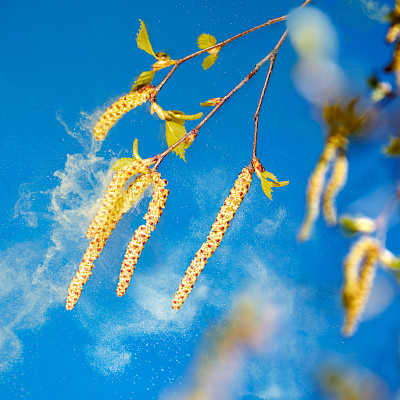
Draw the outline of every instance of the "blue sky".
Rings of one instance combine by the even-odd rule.
[[[235,358],[238,371],[232,397],[240,399],[323,399],[318,389],[318,375],[325,365],[345,366],[372,380],[383,382],[385,399],[395,398],[400,386],[398,300],[398,282],[386,271],[379,271],[363,323],[354,337],[345,340],[340,332],[343,316],[340,297],[342,262],[352,242],[341,236],[338,228],[327,229],[320,220],[310,242],[299,245],[295,238],[303,217],[306,182],[324,146],[319,107],[300,92],[295,72],[301,60],[288,39],[280,50],[260,116],[259,157],[265,168],[291,184],[274,192],[272,203],[264,196],[256,176],[221,245],[204,270],[187,302],[178,313],[170,308],[173,295],[194,254],[205,239],[217,213],[241,169],[250,163],[253,134],[253,118],[267,70],[266,66],[201,129],[193,146],[187,151],[186,164],[173,154],[165,159],[159,169],[170,190],[167,207],[138,264],[126,296],[117,299],[115,291],[121,260],[127,243],[144,216],[150,194],[122,220],[110,238],[74,311],[64,310],[67,289],[88,243],[84,236],[96,205],[111,177],[109,169],[116,158],[129,156],[134,138],[138,138],[140,155],[149,158],[166,148],[162,126],[145,105],[122,118],[102,144],[94,143],[89,130],[106,106],[128,90],[138,74],[152,65],[152,57],[135,47],[140,18],[146,23],[154,49],[180,58],[196,50],[196,38],[203,32],[215,35],[219,41],[287,12],[300,3],[293,1],[160,1],[136,3],[124,1],[14,2],[3,5],[0,24],[3,59],[0,65],[0,146],[0,183],[3,193],[0,209],[1,323],[0,393],[4,399],[84,398],[89,399],[166,399],[183,397],[193,387],[202,357],[213,359],[206,347],[212,329],[223,335],[223,327],[241,303],[248,301],[267,318],[268,328],[260,329],[264,340],[261,351],[249,350]],[[201,56],[182,65],[156,98],[165,109],[178,109],[190,114],[202,111],[199,102],[226,94],[269,52],[285,29],[284,23],[270,26],[238,40],[223,49],[214,67],[203,72]],[[383,43],[387,26],[374,19],[384,2],[319,0],[311,3],[328,17],[337,36],[336,51],[329,56],[343,76],[347,94],[367,96],[366,77],[390,62],[391,48]],[[382,158],[380,147],[389,133],[396,136],[396,102],[385,111],[369,140],[350,144],[348,184],[337,200],[340,212],[359,212],[375,218],[392,190],[398,168],[395,160]],[[386,243],[395,254],[400,253],[398,219],[392,219]]]

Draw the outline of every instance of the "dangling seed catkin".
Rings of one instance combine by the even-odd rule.
[[[239,176],[220,210],[212,227],[206,242],[202,244],[201,248],[196,252],[195,256],[190,265],[187,269],[180,285],[174,297],[172,307],[174,309],[179,310],[192,290],[193,286],[202,270],[221,242],[230,222],[235,214],[249,189],[252,178],[252,174],[248,168],[244,168]]]
[[[160,178],[160,173],[156,172],[151,174],[154,184],[153,197],[149,204],[148,211],[144,217],[146,224],[139,227],[128,245],[124,258],[121,265],[121,269],[117,289],[117,295],[120,297],[124,295],[129,285],[134,271],[144,246],[150,237],[150,233],[154,230],[157,224],[165,206],[169,190],[165,188],[167,181]]]
[[[108,108],[100,118],[96,124],[93,130],[93,135],[96,140],[104,140],[108,132],[119,119],[125,114],[136,107],[141,105],[147,101],[154,90],[154,87],[150,85],[138,90],[139,91],[132,92],[120,98]]]
[[[102,201],[102,204],[89,226],[86,236],[89,239],[94,236],[96,231],[100,229],[106,222],[110,213],[114,211],[117,202],[120,194],[123,188],[130,177],[137,173],[141,173],[144,174],[148,172],[148,166],[143,163],[143,162],[135,160],[117,171],[113,177],[107,189]]]
[[[337,222],[337,215],[335,203],[335,200],[338,194],[344,186],[346,184],[348,172],[348,163],[346,155],[342,153],[336,158],[330,179],[326,187],[323,200],[323,211],[325,220],[328,225],[335,225]]]
[[[322,154],[312,174],[309,179],[307,188],[306,203],[307,208],[306,215],[299,233],[298,238],[299,241],[305,241],[309,239],[312,228],[319,215],[319,212],[321,197],[324,187],[326,174],[330,163],[334,158],[336,156],[337,148],[336,144],[328,140],[325,146]]]
[[[123,187],[125,183],[120,183],[126,178],[123,172],[114,181],[113,187],[107,191],[105,197],[115,196],[114,206],[112,207],[109,202],[105,202],[108,204],[107,212],[97,219],[96,225],[93,225],[91,230],[93,238],[84,254],[83,259],[80,264],[78,270],[69,287],[66,303],[66,310],[72,310],[76,304],[81,294],[84,285],[90,277],[93,266],[93,262],[98,258],[108,238],[111,234],[116,225],[122,217],[124,213],[128,211],[132,205],[142,194],[151,181],[151,178],[147,168],[146,173],[138,176],[132,184],[121,194],[117,193],[116,187]],[[142,170],[141,165],[138,169]]]

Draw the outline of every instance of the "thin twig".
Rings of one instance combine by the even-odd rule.
[[[283,21],[287,19],[287,15],[285,15],[280,17],[269,20],[262,24],[247,30],[214,45],[207,48],[203,49],[177,60],[176,61],[173,68],[169,72],[161,82],[155,89],[155,94],[158,94],[161,89],[167,81],[172,75],[178,67],[178,66],[187,61],[195,57],[211,50],[218,47],[222,48],[222,47],[231,42],[254,31],[277,22]]]
[[[259,114],[264,97],[269,80],[272,73],[278,51],[280,47],[286,38],[288,33],[287,29],[282,36],[278,43],[273,50],[270,60],[269,68],[265,82],[262,91],[258,105],[256,111],[254,115],[255,125],[253,148],[252,159],[256,158],[257,139],[258,133],[258,128]]]
[[[253,148],[252,159],[256,157],[257,139],[258,132],[258,128],[259,114],[263,100],[265,93],[273,68],[276,57],[276,55],[272,57],[271,56],[268,73],[266,78],[260,98],[254,117],[255,125],[254,135]]]
[[[152,170],[156,170],[164,157],[172,151],[178,146],[190,135],[196,136],[199,130],[211,117],[231,96],[254,76],[258,71],[266,62],[272,58],[276,58],[277,52],[286,38],[288,33],[286,30],[279,40],[274,49],[269,52],[267,56],[263,58],[260,62],[258,62],[254,68],[240,83],[221,99],[221,101],[212,109],[210,113],[205,116],[197,126],[190,131],[175,143],[163,152],[159,154],[154,157],[155,164]],[[270,66],[271,69],[271,63]]]
[[[249,29],[234,36],[214,45],[204,49],[198,51],[187,56],[177,60],[172,68],[165,77],[155,89],[155,95],[157,95],[161,89],[168,80],[176,70],[178,66],[187,61],[195,57],[211,50],[215,48],[221,48],[227,44],[239,38],[257,30],[266,26],[274,24],[274,23],[283,21],[287,19],[288,15],[283,16],[279,17],[269,20],[264,23],[257,26]],[[305,0],[299,8],[303,7],[309,4],[313,0]]]

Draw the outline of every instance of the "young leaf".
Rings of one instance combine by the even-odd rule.
[[[212,46],[216,44],[217,42],[216,38],[212,35],[206,34],[204,33],[200,35],[197,40],[197,44],[200,49],[205,49]]]
[[[169,147],[176,143],[181,138],[186,135],[186,131],[184,126],[184,122],[180,123],[170,120],[166,120],[166,136],[167,144]],[[185,146],[184,142],[180,143],[173,151],[178,155],[186,162],[185,157],[185,149],[189,146]]]
[[[176,61],[174,60],[158,60],[157,62],[152,65],[153,71],[154,72],[156,72],[162,69],[170,66],[175,64]]]
[[[222,99],[223,98],[219,97],[217,98],[212,98],[208,100],[205,102],[200,103],[201,106],[204,107],[214,106],[220,103]]]
[[[384,154],[385,154],[388,156],[400,156],[400,137],[396,138],[391,136],[389,145],[383,149]]]
[[[137,41],[138,48],[143,50],[149,54],[157,58],[155,53],[152,48],[147,31],[147,30],[143,21],[139,20],[141,24],[140,29],[137,35],[136,41]]]
[[[135,160],[131,158],[121,158],[116,161],[111,168],[112,170],[117,171],[124,167],[126,165]]]
[[[275,187],[281,187],[285,186],[289,184],[289,181],[285,181],[279,182],[276,177],[276,176],[271,173],[267,171],[264,171],[260,173],[261,179],[261,185],[262,189],[268,198],[272,201],[272,188]]]
[[[172,110],[165,112],[169,115],[168,116],[175,118],[173,119],[184,120],[182,121],[189,120],[195,120],[200,118],[204,115],[203,114],[202,112],[192,115],[187,115],[184,113],[180,111],[176,110]]]
[[[203,61],[202,66],[204,70],[206,70],[212,66],[215,62],[218,56],[216,55],[218,54],[209,54]]]
[[[155,112],[161,120],[165,120],[166,119],[168,115],[166,111],[163,110],[161,106],[159,106],[159,104],[154,101],[154,102],[151,103],[151,107],[150,112],[152,116]]]
[[[133,87],[131,88],[131,92],[132,92],[136,91],[145,86],[150,84],[152,81],[155,75],[153,71],[145,71],[141,73],[134,83]]]

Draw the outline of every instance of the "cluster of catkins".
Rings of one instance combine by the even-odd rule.
[[[154,91],[154,86],[150,85],[147,85],[120,98],[109,107],[100,118],[93,129],[93,135],[96,140],[104,140],[110,130],[123,115],[146,102]]]
[[[299,233],[298,240],[303,241],[308,240],[315,222],[319,218],[321,199],[323,195],[322,205],[324,218],[328,225],[336,225],[337,219],[335,201],[337,195],[344,186],[347,180],[348,168],[348,162],[344,145],[345,139],[338,135],[333,134],[328,137],[322,153],[314,170],[309,179],[307,190],[306,201],[307,209],[305,218]],[[330,179],[325,186],[326,176],[332,163],[333,164]]]
[[[148,212],[145,216],[146,224],[139,227],[129,245],[121,268],[120,281],[118,285],[117,294],[121,297],[125,292],[136,264],[144,245],[147,241],[159,218],[165,205],[166,199],[169,191],[164,188],[167,182],[161,179],[159,173],[150,171],[147,162],[140,160],[134,160],[117,171],[111,181],[104,196],[99,210],[90,224],[86,235],[88,239],[92,239],[83,257],[78,270],[69,287],[66,303],[66,308],[71,311],[80,297],[84,285],[90,277],[94,262],[99,256],[113,230],[118,222],[122,217],[142,195],[147,187],[153,182],[154,186],[153,197],[149,205]],[[128,180],[136,174],[138,174],[135,180],[125,189],[124,188]]]
[[[187,269],[173,300],[172,308],[179,310],[192,290],[193,286],[209,259],[217,249],[231,221],[248,191],[252,180],[252,171],[247,167],[242,170],[229,194],[219,212],[208,236],[207,239],[196,253],[190,265]]]

